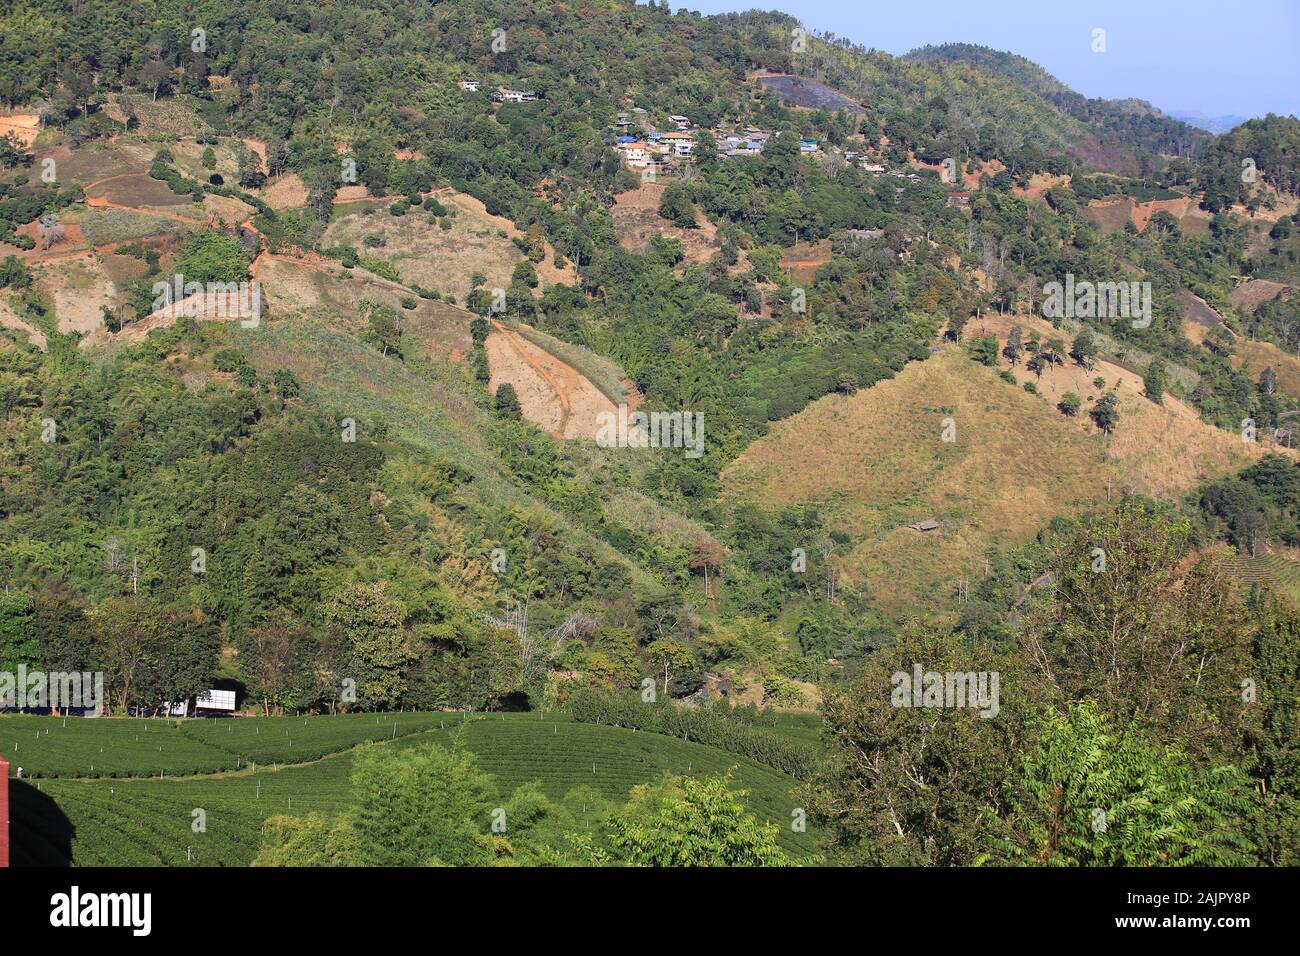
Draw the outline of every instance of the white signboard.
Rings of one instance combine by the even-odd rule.
[[[234,712],[236,705],[236,692],[232,690],[217,690],[213,689],[206,692],[196,698],[196,708],[201,709]]]

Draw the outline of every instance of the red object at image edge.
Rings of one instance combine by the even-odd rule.
[[[9,769],[6,761],[0,756],[0,867],[9,867],[9,803],[8,799]]]

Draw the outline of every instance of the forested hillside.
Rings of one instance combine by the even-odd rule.
[[[787,852],[838,863],[1229,864],[1294,862],[1297,828],[1294,560],[1300,356],[1300,121],[1271,115],[1214,138],[1139,102],[1083,98],[1023,58],[960,43],[897,57],[804,30],[780,12],[706,16],[628,0],[365,0],[335,4],[272,0],[33,0],[0,13],[0,100],[16,132],[0,138],[0,670],[103,670],[112,714],[149,717],[220,684],[261,717],[366,711],[525,711],[685,740],[743,757],[768,817],[753,829],[724,782],[660,781],[627,799],[631,769],[603,787],[600,836],[576,840],[561,776],[510,798],[560,821],[512,847],[465,837],[501,795],[462,752],[356,756],[355,777],[322,769],[340,793],[314,817],[276,820],[260,855],[245,832],[222,862],[663,862],[652,836],[678,803],[736,816],[747,849],[729,862],[785,863]],[[351,833],[401,843],[358,795],[422,789],[441,774],[465,784],[455,840],[408,859],[349,856]],[[961,707],[933,715],[890,700],[893,676],[922,670],[1001,674],[997,719]],[[676,442],[632,441],[608,442],[591,424],[616,409],[676,417]],[[804,108],[761,83],[772,75],[825,84],[857,109]],[[817,751],[763,734],[778,709],[819,713]],[[642,762],[658,774],[703,757],[674,743]],[[530,781],[482,737],[479,750],[514,787]],[[86,816],[102,793],[68,780],[59,793]],[[817,834],[775,838],[793,810],[807,811]],[[1105,840],[1089,824],[1097,805],[1114,808]],[[575,735],[604,754],[622,746],[596,731]]]

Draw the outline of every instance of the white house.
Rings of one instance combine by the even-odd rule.
[[[469,80],[463,79],[459,81],[458,85],[461,90],[468,92],[479,92],[480,85],[480,81],[476,80]]]
[[[538,97],[536,93],[529,91],[522,91],[499,87],[493,98],[501,102],[515,102],[519,103],[536,101]]]
[[[631,168],[644,168],[650,160],[650,146],[643,142],[621,143],[618,148],[623,154],[626,165]]]

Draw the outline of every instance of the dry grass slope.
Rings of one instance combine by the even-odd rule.
[[[900,375],[850,397],[829,396],[775,427],[723,473],[727,496],[751,496],[770,506],[812,502],[822,505],[835,523],[854,536],[855,546],[846,559],[846,570],[887,610],[945,603],[959,577],[977,572],[990,545],[1012,546],[1026,540],[1055,515],[1081,512],[1104,505],[1108,477],[1113,477],[1102,438],[1071,426],[1047,404],[959,354],[947,352],[908,367]],[[907,526],[926,518],[937,518],[941,528],[924,534]],[[956,442],[942,442],[944,419],[951,417],[956,425]]]

